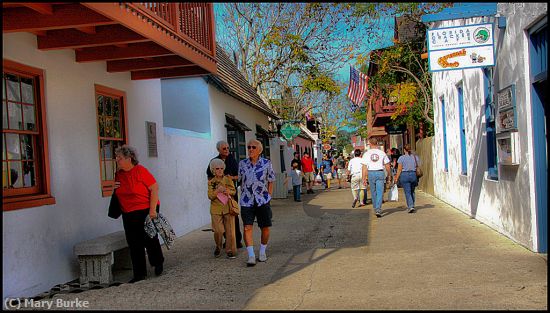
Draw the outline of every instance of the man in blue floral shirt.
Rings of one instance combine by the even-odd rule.
[[[247,143],[248,158],[239,162],[238,180],[240,181],[241,191],[240,203],[241,209],[241,216],[244,227],[244,239],[247,247],[248,257],[247,266],[252,266],[256,265],[256,260],[253,243],[253,224],[255,217],[261,230],[261,241],[258,261],[263,262],[267,261],[266,249],[269,238],[272,214],[270,203],[275,177],[271,161],[260,156],[263,150],[263,146],[258,140],[252,139]]]

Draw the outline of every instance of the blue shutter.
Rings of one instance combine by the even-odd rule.
[[[458,101],[459,116],[460,138],[461,160],[461,174],[465,175],[467,174],[467,170],[466,139],[465,132],[464,109],[464,100],[462,82],[459,87],[457,85]]]
[[[446,123],[445,102],[443,97],[441,97],[441,109],[442,119],[443,137],[444,167],[444,171],[447,172],[448,170],[448,161],[447,140]]]

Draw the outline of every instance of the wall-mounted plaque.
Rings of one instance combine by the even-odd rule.
[[[158,157],[157,145],[156,130],[156,123],[154,122],[150,122],[146,121],[147,138],[148,154],[149,157]]]
[[[515,90],[515,85],[513,84],[501,90],[497,94],[497,106],[498,108],[496,124],[497,124],[497,133],[512,131],[517,130],[517,116]]]

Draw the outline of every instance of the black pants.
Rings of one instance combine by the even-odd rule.
[[[147,251],[149,261],[152,266],[157,266],[163,264],[164,259],[158,236],[151,238],[145,233],[144,226],[146,217],[149,213],[149,209],[145,209],[122,214],[123,225],[125,232],[126,238],[130,251],[134,278],[145,278],[147,274],[145,255],[145,248]],[[159,210],[159,206],[157,206],[157,213]]]

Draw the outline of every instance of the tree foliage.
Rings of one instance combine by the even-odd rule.
[[[447,4],[435,3],[422,4],[416,3],[280,3],[219,3],[221,10],[216,10],[217,38],[222,47],[232,54],[239,69],[258,93],[272,108],[274,112],[285,119],[294,120],[302,120],[306,112],[310,110],[322,117],[323,123],[327,123],[325,131],[332,134],[350,122],[349,101],[344,96],[348,82],[338,83],[335,78],[338,70],[352,60],[359,64],[364,64],[369,58],[369,51],[362,50],[365,45],[377,43],[381,38],[389,20],[393,22],[393,16],[405,13],[415,16],[436,11]],[[384,66],[391,66],[390,58]],[[394,74],[387,75],[398,75],[394,69]]]

